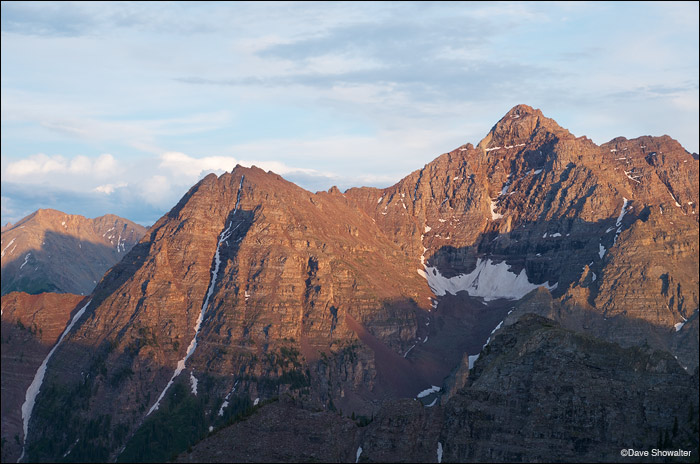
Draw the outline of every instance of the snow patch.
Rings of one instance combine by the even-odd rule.
[[[432,228],[430,226],[426,225],[425,224],[424,231],[425,233],[429,232]]]
[[[474,354],[476,355],[469,355],[468,360],[469,366],[469,370],[472,370],[474,366],[475,361],[479,358],[479,354]]]
[[[503,216],[502,214],[496,213],[495,209],[496,207],[496,203],[495,203],[492,198],[490,201],[490,208],[492,220],[496,220],[502,218]]]
[[[231,391],[227,394],[223,403],[218,412],[219,417],[224,415],[224,409],[229,405],[228,398],[229,400],[231,394],[235,392],[236,387],[238,383],[238,381],[236,381]]]
[[[194,375],[192,371],[190,372],[190,376],[191,390],[192,392],[196,397],[197,393],[197,389],[198,381],[196,377]]]
[[[601,244],[599,242],[599,255],[600,259],[603,259],[603,257],[606,251],[605,247]]]
[[[208,308],[210,300],[213,294],[216,283],[221,262],[220,255],[220,247],[243,222],[239,222],[232,230],[233,222],[232,220],[220,235],[214,258],[214,268],[211,272],[211,278],[210,283],[206,297],[195,325],[195,334],[189,345],[185,356],[179,361],[175,370],[170,380],[146,415],[150,415],[153,411],[158,410],[160,402],[163,398],[175,379],[185,368],[186,362],[194,352],[197,346],[197,338],[205,313]],[[232,215],[235,216],[239,206],[241,197],[242,187],[244,176],[241,176],[236,203]]]
[[[501,328],[504,321],[501,321],[491,332],[490,334],[493,335],[497,330]]]
[[[681,323],[677,323],[673,326],[675,327],[675,331],[677,332],[681,330],[685,323],[686,322],[679,322]]]
[[[494,264],[491,259],[483,260],[479,258],[476,263],[476,267],[470,274],[462,274],[449,278],[443,277],[436,267],[425,266],[425,271],[418,269],[418,273],[425,278],[436,296],[443,296],[447,293],[455,295],[460,291],[467,291],[470,296],[481,297],[486,301],[502,298],[514,300],[520,299],[533,290],[539,287],[543,287],[552,290],[556,289],[557,283],[550,285],[548,281],[542,284],[534,284],[529,281],[525,269],[522,269],[520,273],[516,274],[510,271],[510,266],[505,262]]]
[[[500,196],[508,194],[507,193],[510,185],[510,181],[507,181],[502,188],[501,193],[500,191]]]
[[[16,239],[17,238],[13,238],[10,242],[2,251],[0,255],[0,257],[4,257],[6,249],[13,244]]]
[[[257,406],[259,403],[260,399],[259,397],[255,399],[253,405],[253,406]]]
[[[438,393],[441,389],[440,387],[432,385],[431,388],[426,389],[417,394],[416,398],[422,398],[427,396],[433,393]]]
[[[555,233],[550,236],[550,237],[554,238],[556,237],[560,237],[562,236],[561,233]]]
[[[359,446],[356,453],[356,461],[354,462],[358,463],[363,450],[361,446]]]
[[[435,405],[437,401],[437,397],[429,404],[424,406],[427,407],[431,407],[435,406]]]
[[[405,358],[406,358],[409,352],[414,348],[415,348],[416,344],[415,344],[411,346],[406,352],[403,356]]]
[[[437,459],[438,463],[442,463],[443,449],[441,442],[438,442],[437,451]]]
[[[638,179],[642,176],[638,175],[635,175],[633,171],[624,171],[625,174],[629,179],[638,183],[641,184],[641,183]]]
[[[623,198],[623,206],[622,206],[620,214],[617,219],[615,224],[617,228],[615,237],[614,238],[613,244],[615,244],[618,237],[622,230],[622,221],[627,211],[626,210],[628,203],[628,199],[624,197]]]
[[[674,202],[677,207],[681,207],[681,206],[673,194],[669,191],[669,193],[671,197],[674,201]]]
[[[27,263],[29,258],[31,255],[31,253],[28,253],[25,257],[24,262],[22,264],[19,269],[21,270]]]
[[[23,433],[24,431],[22,454],[18,462],[24,457],[24,446],[26,443],[26,439],[28,432],[28,427],[32,412],[44,378],[48,362],[65,337],[71,330],[75,324],[85,312],[92,300],[90,300],[77,312],[58,340],[44,360],[37,371],[32,382],[26,392],[25,397],[25,401],[21,408],[23,424]]]

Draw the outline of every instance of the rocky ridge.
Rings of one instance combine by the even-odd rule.
[[[212,174],[194,186],[100,282],[84,317],[52,358],[29,435],[30,458],[47,459],[69,451],[74,459],[128,459],[138,455],[139,445],[154,441],[156,426],[195,414],[197,427],[187,438],[205,435],[208,427],[219,427],[255,402],[285,395],[322,410],[341,410],[368,417],[379,412],[388,399],[411,398],[432,385],[440,385],[453,369],[452,396],[469,377],[458,370],[468,368],[502,322],[523,312],[551,312],[562,324],[623,345],[647,344],[673,353],[691,373],[698,355],[690,340],[697,331],[697,236],[698,161],[669,138],[618,139],[600,147],[584,137],[576,137],[534,109],[520,104],[503,117],[477,147],[468,144],[444,154],[390,188],[309,193],[272,173],[238,167],[218,178]],[[104,431],[94,437],[82,432],[89,423]],[[419,400],[426,405],[439,402],[435,392]],[[630,151],[629,161],[615,159],[617,150]],[[88,399],[75,405],[76,393],[88,391]],[[537,287],[542,298],[524,297]],[[656,155],[643,151],[653,145]]]
[[[48,209],[40,209],[16,223],[2,227],[2,288],[2,296],[15,290],[34,294],[46,292],[89,294],[107,270],[120,260],[146,232],[145,227],[114,215],[107,215],[92,219]]]
[[[515,323],[499,331],[475,365],[467,383],[441,406],[426,407],[414,399],[386,403],[369,424],[359,424],[331,412],[304,410],[287,398],[265,406],[247,420],[217,432],[178,457],[178,462],[264,462],[321,460],[328,462],[523,462],[559,460],[566,462],[615,462],[627,460],[619,454],[621,449],[664,450],[684,449],[691,452],[690,459],[679,459],[691,463],[698,450],[698,370],[692,376],[679,367],[668,353],[637,348],[626,348],[562,328],[550,320],[527,313]],[[278,424],[287,422],[298,437],[279,448],[267,441],[284,434]],[[329,441],[315,440],[319,433],[329,433]]]

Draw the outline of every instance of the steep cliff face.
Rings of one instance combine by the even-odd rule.
[[[550,320],[528,313],[517,322],[499,331],[474,365],[467,383],[441,405],[425,406],[416,400],[388,401],[367,425],[353,423],[336,413],[304,409],[286,400],[264,406],[247,420],[218,431],[178,458],[179,462],[259,462],[321,460],[328,462],[456,462],[532,462],[556,460],[566,462],[608,462],[627,461],[620,453],[620,449],[652,450],[683,450],[691,452],[689,463],[698,451],[698,370],[692,375],[681,368],[669,353],[637,348],[627,348],[562,328]],[[286,441],[289,430],[280,425],[288,417],[288,427],[299,432],[298,440]],[[276,436],[287,446],[278,447],[271,445]],[[321,434],[329,441],[317,440]]]
[[[361,211],[338,192],[311,194],[268,172],[238,167],[230,174],[206,177],[188,193],[178,205],[151,228],[148,236],[108,273],[92,294],[92,302],[80,326],[66,339],[47,378],[48,388],[75,390],[89,382],[90,397],[87,410],[64,412],[89,422],[96,408],[127,433],[120,442],[110,437],[95,438],[105,452],[113,453],[135,428],[166,401],[170,382],[199,382],[200,395],[211,396],[209,423],[218,420],[217,411],[230,391],[253,398],[274,396],[291,389],[328,405],[369,412],[373,400],[413,395],[440,376],[412,372],[409,362],[401,356],[425,329],[418,325],[417,316],[430,308],[429,291],[419,275],[402,271],[411,265],[402,252]],[[79,435],[62,438],[48,436],[36,447],[67,450]],[[37,411],[37,424],[49,419]],[[80,444],[72,453],[84,452]]]
[[[388,189],[352,189],[347,192],[388,235],[393,237],[424,273],[436,296],[460,292],[488,299],[522,296],[536,286],[545,286],[560,300],[607,318],[622,316],[627,321],[639,320],[671,332],[698,310],[698,161],[670,137],[618,138],[599,147],[585,137],[576,137],[531,107],[519,104],[503,117],[475,149],[470,143],[445,154]],[[639,330],[618,331],[617,341],[634,340],[642,344]],[[523,282],[527,283],[519,293],[511,290]],[[520,282],[513,278],[524,271]],[[610,340],[617,340],[610,330]]]
[[[46,293],[35,295],[17,292],[13,292],[2,296],[2,362],[0,371],[2,387],[2,431],[1,436],[3,440],[2,455],[2,462],[15,462],[20,456],[24,437],[21,407],[25,399],[25,393],[31,383],[38,368],[65,328],[72,312],[84,297],[79,295]]]
[[[548,320],[534,315],[525,315],[518,322],[504,330],[491,342],[473,368],[467,387],[459,391],[445,406],[444,421],[440,437],[446,461],[533,462],[555,459],[568,462],[625,461],[619,450],[629,448],[640,450],[663,449],[685,449],[697,456],[698,397],[697,370],[692,376],[683,370],[669,353],[633,348],[624,349],[588,336],[562,329]]]
[[[107,270],[119,261],[145,234],[146,228],[114,215],[107,215],[92,219],[77,215],[69,215],[56,210],[42,209],[2,230],[2,295],[16,290],[34,294],[46,292],[89,294]]]
[[[564,326],[628,346],[645,344],[672,352],[691,373],[698,353],[690,346],[697,331],[698,279],[697,160],[669,138],[617,139],[600,147],[584,137],[576,137],[534,108],[519,104],[498,122],[477,147],[467,144],[441,156],[388,189],[352,189],[343,194],[336,189],[312,194],[272,173],[238,167],[219,177],[211,174],[194,186],[102,280],[93,292],[85,314],[52,359],[30,428],[28,453],[31,459],[49,459],[69,452],[73,459],[136,459],[167,425],[188,424],[184,446],[243,412],[255,402],[288,394],[304,405],[372,417],[388,399],[411,398],[443,380],[455,368],[447,389],[456,398],[476,357],[503,321],[507,326],[529,311],[558,320]],[[396,437],[371,441],[387,460]],[[383,414],[386,435],[396,424],[391,413]],[[395,413],[412,421],[411,407],[403,405]],[[432,455],[430,439],[415,453]],[[430,404],[436,397],[435,392],[415,403]],[[421,420],[426,424],[434,420],[432,411]],[[162,453],[183,451],[164,445]]]

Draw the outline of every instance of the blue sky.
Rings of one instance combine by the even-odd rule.
[[[312,191],[366,185],[385,187],[429,162],[437,156],[467,142],[476,144],[513,105],[524,103],[536,107],[574,133],[603,143],[617,136],[670,135],[691,152],[698,152],[698,52],[698,2],[666,3],[538,2],[322,3],[96,3],[2,2],[2,136],[2,223],[14,222],[41,207],[94,217],[111,212],[148,226],[171,208],[190,186],[207,173],[230,171],[237,163],[270,169]]]

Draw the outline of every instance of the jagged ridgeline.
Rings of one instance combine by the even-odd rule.
[[[110,214],[93,219],[89,219],[79,215],[73,215],[50,209],[41,209],[13,224],[8,224],[2,228],[1,262],[2,276],[1,291],[2,295],[15,291],[36,294],[47,292],[80,294],[85,295],[90,294],[105,272],[119,261],[146,233],[146,228],[123,218]]]
[[[28,423],[25,453],[29,460],[89,460],[160,461],[177,455],[210,433],[268,408],[291,408],[348,418],[352,423],[328,419],[328,427],[359,427],[345,445],[352,453],[337,460],[366,459],[468,459],[465,449],[481,453],[486,441],[457,449],[453,430],[423,439],[426,454],[373,455],[383,442],[368,435],[380,412],[389,424],[394,410],[410,424],[417,413],[423,422],[444,425],[443,411],[458,424],[461,409],[445,409],[468,382],[470,368],[489,362],[486,353],[505,327],[526,313],[538,312],[570,331],[624,348],[636,346],[667,353],[668,375],[690,380],[698,365],[698,160],[669,137],[618,138],[600,147],[585,137],[576,137],[534,109],[521,104],[508,112],[476,147],[468,143],[444,154],[387,189],[367,188],[311,193],[270,172],[240,166],[221,176],[209,175],[199,182],[101,279],[82,315],[53,352]],[[538,437],[526,436],[529,444],[518,454],[503,454],[507,460],[533,460]],[[652,421],[641,441],[674,424],[672,417]],[[566,337],[553,336],[551,344],[538,344],[538,356],[547,357]],[[573,419],[569,433],[588,437],[592,432]],[[502,380],[511,374],[507,367],[488,374]],[[678,418],[683,435],[695,421]],[[674,412],[679,398],[663,398]],[[627,388],[619,378],[609,388]],[[635,356],[622,356],[620,363],[634,362]],[[526,379],[512,389],[529,389]],[[528,397],[530,407],[541,408],[536,399]],[[513,364],[532,360],[515,356]],[[415,406],[400,406],[403,397]],[[302,459],[292,453],[285,460]]]

